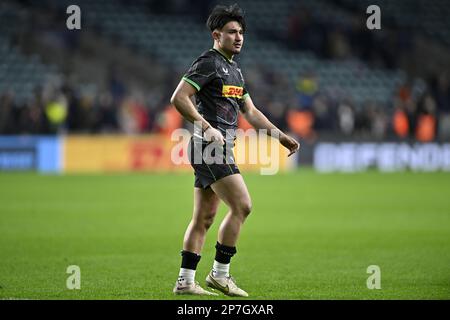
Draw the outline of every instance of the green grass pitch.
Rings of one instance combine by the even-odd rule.
[[[250,293],[249,299],[450,299],[450,173],[398,173],[318,174],[308,168],[294,173],[265,176],[243,173],[253,199],[253,211],[244,225],[230,271],[241,287]],[[178,274],[183,234],[191,216],[193,174],[65,175],[61,176],[13,173],[0,175],[0,299],[199,299],[191,296],[173,296],[172,289]],[[216,220],[208,235],[197,273],[197,279],[202,284],[212,264],[218,226],[227,209],[221,203]],[[66,286],[68,265],[78,265],[81,270],[81,290],[68,290]],[[378,265],[381,270],[381,289],[368,290],[366,283],[368,265]],[[231,299],[222,295],[215,299]]]

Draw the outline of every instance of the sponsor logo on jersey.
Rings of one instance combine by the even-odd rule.
[[[223,85],[222,92],[222,96],[225,97],[230,97],[235,98],[242,99],[243,95],[243,87],[234,86],[230,85]]]

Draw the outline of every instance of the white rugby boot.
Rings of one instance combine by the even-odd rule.
[[[208,291],[204,289],[199,285],[198,281],[195,281],[191,283],[187,283],[186,280],[177,280],[176,284],[173,290],[173,293],[179,295],[187,294],[188,295],[203,295],[218,296],[218,294],[213,292]]]
[[[208,275],[206,279],[206,282],[208,286],[212,288],[220,291],[226,295],[230,296],[241,297],[248,297],[248,293],[241,289],[236,285],[235,281],[232,276],[226,277],[214,277],[212,274],[212,270]]]

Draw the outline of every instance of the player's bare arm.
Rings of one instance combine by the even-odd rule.
[[[204,137],[206,141],[216,141],[223,145],[225,143],[222,134],[218,130],[214,128],[201,116],[192,102],[191,97],[196,93],[196,89],[194,87],[183,80],[181,80],[179,84],[175,90],[171,98],[171,102],[184,118],[192,123],[201,123],[202,129],[204,133]]]
[[[244,102],[244,106],[241,110],[246,120],[256,129],[266,129],[268,134],[268,135],[272,135],[273,129],[278,134],[274,135],[279,139],[280,143],[290,151],[289,156],[298,151],[300,147],[299,142],[284,133],[269,121],[265,115],[255,106],[250,96],[247,96]]]

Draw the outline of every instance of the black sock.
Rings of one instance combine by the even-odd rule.
[[[200,255],[188,251],[182,250],[181,253],[182,259],[181,268],[196,270],[198,262],[200,261],[201,257]]]
[[[231,247],[223,245],[218,242],[217,241],[215,248],[216,248],[216,252],[215,259],[217,262],[225,264],[229,264],[233,255],[237,253],[236,247]]]

